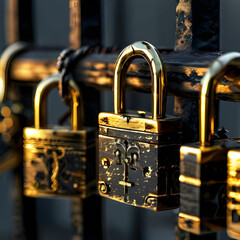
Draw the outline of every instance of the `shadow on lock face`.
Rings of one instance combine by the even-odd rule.
[[[240,53],[230,53],[222,56],[213,62],[211,66],[205,74],[202,80],[202,84],[200,102],[200,124],[199,143],[193,143],[186,146],[182,146],[180,150],[180,179],[180,213],[178,219],[180,228],[195,234],[204,234],[219,230],[226,229],[226,195],[227,165],[227,153],[229,149],[240,146],[238,142],[230,139],[225,139],[213,141],[214,131],[214,110],[217,84],[230,68],[234,68],[240,65]]]
[[[80,91],[77,85],[71,80],[69,80],[69,89],[72,98],[71,107],[71,122],[72,130],[66,127],[58,126],[51,128],[47,128],[46,119],[46,98],[47,94],[53,87],[57,87],[59,79],[59,75],[54,75],[44,79],[38,86],[35,95],[34,104],[35,128],[24,128],[24,167],[25,175],[24,192],[26,196],[74,196],[85,197],[94,191],[94,184],[96,179],[95,160],[95,142],[96,140],[94,128],[85,128],[82,126],[83,120],[83,108],[80,96]]]
[[[177,117],[165,115],[167,89],[166,88],[167,81],[165,67],[157,49],[147,42],[137,42],[123,49],[117,60],[114,76],[114,113],[99,113],[99,192],[102,196],[125,203],[158,211],[176,208],[179,206],[179,150],[181,139],[181,120]],[[148,62],[152,76],[152,116],[142,111],[135,113],[126,112],[125,105],[125,94],[126,72],[133,59],[142,57]]]

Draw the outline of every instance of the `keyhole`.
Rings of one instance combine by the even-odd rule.
[[[117,164],[121,164],[121,153],[119,149],[118,148],[115,152],[115,156],[118,158],[117,163]]]

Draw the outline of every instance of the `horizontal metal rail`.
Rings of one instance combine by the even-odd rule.
[[[220,52],[212,53],[193,54],[180,52],[160,51],[166,65],[168,80],[168,94],[185,97],[199,97],[200,88],[201,88],[200,82],[202,77],[213,60],[223,53]],[[21,84],[30,83],[35,83],[48,76],[57,72],[56,65],[57,58],[61,50],[37,49],[31,49],[18,56],[13,60],[10,72],[10,79],[13,81],[21,82]],[[87,85],[99,89],[111,89],[112,85],[115,62],[118,56],[118,53],[96,54],[94,53],[87,56],[79,62],[76,65],[73,69],[72,74],[74,78],[78,83],[83,82]],[[144,60],[139,59],[134,61],[129,68],[127,76],[127,89],[132,91],[151,92],[151,77],[148,65]],[[231,101],[239,101],[240,95],[240,89],[238,81],[232,82],[232,80],[237,78],[240,79],[240,74],[237,70],[232,72],[221,81],[217,88],[217,96],[219,99]]]

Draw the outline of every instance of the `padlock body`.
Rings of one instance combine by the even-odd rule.
[[[236,239],[240,239],[240,149],[235,149],[237,150],[232,150],[228,152],[228,170],[227,187],[228,191],[227,192],[228,196],[227,207],[227,229],[228,235],[232,238]]]
[[[180,193],[181,191],[180,200],[180,211],[178,219],[179,226],[184,230],[196,234],[204,234],[219,230],[222,230],[226,228],[226,191],[227,169],[227,151],[231,148],[239,146],[238,142],[228,139],[214,141],[214,146],[204,147],[199,146],[199,143],[194,143],[187,146],[182,146],[180,149]]]
[[[124,203],[135,206],[147,208],[157,211],[171,209],[179,207],[179,151],[181,139],[181,122],[179,118],[172,118],[168,124],[166,120],[163,124],[173,131],[168,132],[152,133],[140,130],[121,128],[121,126],[125,126],[126,122],[120,124],[118,120],[119,127],[112,127],[111,124],[103,124],[102,118],[107,116],[103,114],[99,116],[99,142],[99,192],[102,196]],[[123,118],[122,121],[128,121]]]
[[[25,128],[24,131],[23,157],[24,161],[24,172],[25,176],[24,187],[24,194],[31,197],[46,196],[78,196],[84,198],[91,194],[95,189],[94,185],[96,184],[96,168],[95,159],[96,140],[94,128],[87,128],[82,130],[76,131],[65,129],[45,129]]]

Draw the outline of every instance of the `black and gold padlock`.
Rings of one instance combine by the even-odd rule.
[[[226,228],[226,197],[227,165],[227,153],[229,149],[239,147],[239,143],[231,139],[213,140],[214,132],[214,112],[216,90],[216,86],[220,80],[234,63],[234,59],[240,57],[239,53],[230,53],[220,57],[212,63],[202,80],[202,84],[200,102],[200,132],[199,130],[200,139],[199,143],[193,143],[186,146],[181,146],[180,151],[180,211],[178,219],[179,225],[181,229],[197,234],[203,234],[208,233]]]
[[[99,113],[99,191],[100,195],[115,200],[132,205],[151,209],[157,211],[176,208],[179,206],[179,151],[181,139],[181,130],[182,128],[181,119],[173,116],[165,116],[166,97],[166,87],[167,81],[165,67],[157,49],[147,42],[137,42],[123,49],[116,62],[116,66],[114,76],[114,113]],[[125,109],[125,94],[126,72],[132,60],[139,57],[143,57],[148,63],[150,67],[152,78],[152,115],[141,111],[137,114],[131,113],[127,113]]]
[[[83,127],[83,108],[79,88],[72,80],[69,80],[69,91],[72,97],[71,108],[71,120],[72,130],[65,126],[59,126],[52,128],[47,128],[46,121],[46,96],[50,89],[58,85],[59,75],[53,75],[40,82],[37,88],[34,101],[35,127],[28,127],[23,130],[24,140],[24,151],[23,155],[24,161],[25,179],[24,186],[25,190],[24,192],[26,196],[49,196],[53,195],[62,196],[72,196],[76,195],[80,197],[85,197],[89,194],[96,184],[96,177],[95,152],[96,138],[94,128],[87,128]]]

